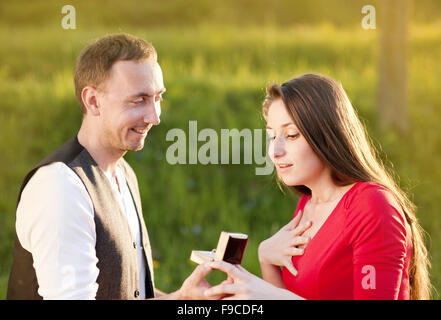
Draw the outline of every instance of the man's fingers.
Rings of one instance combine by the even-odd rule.
[[[230,284],[234,282],[233,279],[229,276],[228,275],[227,279],[226,279],[219,284]]]
[[[194,270],[191,276],[196,278],[200,280],[201,279],[208,275],[212,270],[213,269],[209,266],[209,262],[207,262],[197,266]]]
[[[209,262],[205,262],[205,263],[199,265],[196,269],[200,269],[197,271],[202,274],[204,274],[204,276],[208,275],[212,270],[213,269],[209,266]]]

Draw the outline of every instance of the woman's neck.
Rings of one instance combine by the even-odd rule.
[[[311,195],[310,204],[322,204],[331,203],[340,199],[354,184],[344,186],[340,186],[336,185],[333,181],[329,170],[325,170],[322,174],[312,181],[306,185],[311,191]]]

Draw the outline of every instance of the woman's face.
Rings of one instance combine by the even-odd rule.
[[[317,156],[292,120],[282,100],[283,99],[275,99],[269,107],[267,118],[267,133],[270,138],[269,155],[275,165],[278,175],[286,185],[291,186],[303,185],[307,186],[320,177],[325,171],[325,165]]]

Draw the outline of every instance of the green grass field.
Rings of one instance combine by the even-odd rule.
[[[129,32],[149,40],[157,49],[167,88],[160,125],[152,129],[142,151],[125,155],[138,176],[146,224],[149,230],[155,262],[156,287],[167,292],[178,288],[194,267],[188,259],[192,249],[208,250],[215,247],[221,230],[249,233],[249,241],[242,265],[252,272],[260,275],[257,257],[257,245],[276,231],[291,218],[297,199],[281,192],[277,187],[273,176],[255,176],[253,165],[169,165],[164,157],[170,143],[164,139],[169,129],[180,128],[188,132],[188,120],[197,120],[199,129],[212,128],[219,132],[223,128],[264,128],[260,108],[267,84],[272,81],[281,82],[299,74],[312,71],[326,74],[341,81],[377,146],[381,146],[381,156],[395,171],[403,188],[409,191],[418,207],[418,216],[428,235],[427,239],[433,265],[431,271],[433,283],[438,290],[441,285],[441,251],[440,182],[441,138],[438,132],[441,122],[440,98],[441,82],[441,24],[411,25],[409,68],[409,109],[411,129],[408,135],[400,136],[391,131],[380,131],[377,111],[375,107],[377,79],[377,32],[364,30],[358,25],[340,28],[325,24],[284,28],[259,26],[238,28],[221,26],[129,28],[94,28],[69,31],[54,27],[16,27],[12,30],[0,29],[0,108],[1,122],[0,147],[3,151],[0,160],[0,300],[5,298],[12,257],[16,200],[21,181],[28,170],[38,161],[76,133],[81,119],[73,88],[73,72],[76,58],[88,40],[112,32]],[[215,273],[209,280],[215,282],[223,276]]]

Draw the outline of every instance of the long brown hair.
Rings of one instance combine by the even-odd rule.
[[[415,217],[416,207],[404,192],[400,188],[379,158],[376,150],[368,137],[366,130],[360,121],[342,86],[331,78],[317,74],[305,74],[287,81],[281,85],[272,84],[267,87],[267,95],[263,103],[263,114],[266,119],[270,104],[277,99],[282,99],[292,119],[315,153],[331,170],[331,176],[335,184],[342,186],[351,184],[357,181],[373,182],[383,186],[392,192],[402,209],[412,232],[412,238],[413,252],[409,271],[410,289],[410,296],[411,300],[422,299],[430,299],[431,293],[431,287],[428,270],[430,266],[427,250],[424,243],[423,230]],[[304,194],[311,194],[309,188],[302,186],[286,187],[292,191]]]

